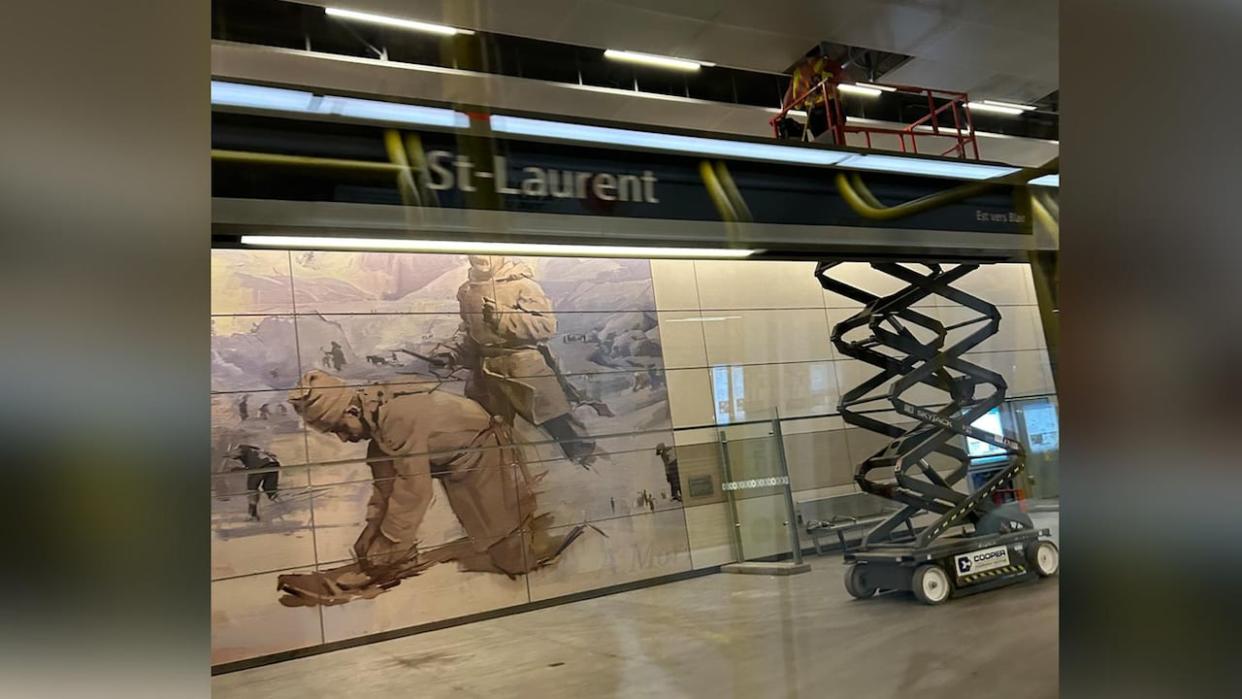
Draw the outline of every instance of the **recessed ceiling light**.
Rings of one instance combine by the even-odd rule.
[[[839,91],[847,93],[871,97],[876,97],[882,94],[881,89],[870,87],[866,87],[856,84],[840,84],[837,86]]]
[[[882,85],[870,83],[855,83],[860,87],[878,90],[886,92],[895,92],[896,88],[885,85]]]
[[[615,60],[619,60],[667,68],[691,71],[696,71],[703,67],[710,67],[716,64],[708,62],[663,56],[631,51],[609,49],[604,52],[605,57]]]
[[[973,111],[985,112],[989,112],[1014,116],[1022,114],[1024,110],[1014,107],[1003,106],[981,102],[968,102],[966,106]]]
[[[1022,111],[1032,111],[1036,109],[1034,106],[1000,101],[992,100],[982,100],[983,103],[995,106],[1021,110]]]
[[[331,7],[327,7],[325,11],[327,15],[352,20],[448,36],[459,34],[467,35],[474,34],[473,30],[462,29],[440,24],[425,22]]]

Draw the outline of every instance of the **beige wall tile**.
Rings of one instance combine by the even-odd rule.
[[[967,359],[979,365],[1001,374],[1008,384],[1007,397],[1012,397],[1050,393],[1054,391],[1048,366],[1047,355],[1044,350],[1026,350],[1014,352],[983,352],[966,355]]]
[[[977,346],[974,351],[1015,351],[1041,348],[1042,331],[1039,325],[1037,306],[1004,306],[999,308],[1001,319],[997,333]],[[942,307],[936,309],[938,317],[944,325],[948,326],[979,317],[975,311],[960,307]],[[945,346],[950,346],[978,330],[985,323],[977,323],[949,331]]]
[[[832,358],[828,321],[823,309],[729,311],[701,324],[706,341],[706,353],[709,364],[749,364],[827,360]]]
[[[675,369],[666,372],[667,386],[673,428],[696,427],[713,424],[715,416],[712,407],[712,392],[709,371],[705,369]]]
[[[771,419],[778,414],[783,418],[834,412],[838,398],[836,375],[831,362],[806,362],[808,363],[714,367],[711,371],[711,387],[715,408],[715,419],[721,423]]]
[[[880,369],[858,360],[847,359],[833,362],[840,392],[844,393],[863,383],[879,373]],[[930,386],[919,384],[908,390],[902,397],[906,400],[920,405],[945,403],[948,399],[946,393]],[[887,386],[872,391],[870,395],[885,396],[884,399],[856,405],[855,410],[891,409],[892,405],[887,398]],[[833,405],[833,412],[837,411],[837,404]]]
[[[1026,264],[1009,263],[1003,264],[982,265],[976,270],[969,273],[953,286],[996,305],[1033,305],[1035,302],[1029,268]],[[939,306],[953,306],[958,305],[942,297],[935,297]]]
[[[709,310],[730,309],[822,308],[822,289],[813,274],[816,263],[808,261],[754,261],[700,260],[695,262],[701,308]]]
[[[700,306],[695,278],[694,260],[685,260],[653,259],[650,264],[657,306],[661,310],[698,310]]]
[[[658,315],[659,329],[664,368],[694,368],[708,366],[703,326],[703,314],[697,311],[660,311]]]
[[[885,273],[876,270],[866,263],[854,262],[845,262],[830,270],[831,278],[850,284],[870,293],[881,296],[893,293],[905,287],[905,283]],[[826,308],[858,308],[861,304],[838,294],[821,288]],[[930,298],[919,302],[916,306],[934,306],[934,300]],[[925,270],[916,266],[915,270],[921,272]]]

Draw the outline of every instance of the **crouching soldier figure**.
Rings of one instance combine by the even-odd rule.
[[[516,576],[551,562],[582,531],[580,526],[558,537],[546,534],[551,516],[534,516],[536,503],[518,446],[513,443],[508,425],[491,417],[477,402],[448,392],[415,386],[385,386],[347,387],[343,380],[314,369],[304,376],[301,388],[291,392],[290,402],[308,427],[349,442],[368,441],[367,459],[373,476],[373,489],[367,508],[365,526],[353,547],[359,563],[344,577],[321,574],[282,576],[281,589],[298,596],[319,595],[318,603],[338,603],[349,598],[348,588],[378,588],[375,594],[439,561],[457,560],[463,569]],[[468,536],[424,555],[418,550],[418,530],[432,502],[432,478],[440,478],[450,505]]]

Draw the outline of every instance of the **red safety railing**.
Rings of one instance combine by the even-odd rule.
[[[885,88],[890,92],[918,96],[927,103],[927,113],[914,121],[899,128],[867,125],[849,122],[842,109],[841,93],[838,83],[830,79],[825,79],[794,98],[770,120],[774,136],[780,137],[779,124],[818,90],[825,105],[827,132],[832,132],[834,142],[839,145],[847,145],[847,134],[862,134],[867,148],[874,148],[872,136],[882,134],[898,138],[900,152],[920,153],[918,137],[948,138],[954,140],[954,145],[937,155],[980,160],[979,148],[968,105],[968,93],[911,86],[870,83]],[[951,116],[952,126],[942,122],[946,113]]]

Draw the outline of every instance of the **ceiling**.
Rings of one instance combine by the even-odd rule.
[[[585,46],[628,49],[698,59],[738,68],[782,72],[816,43],[825,41],[910,55],[912,59],[882,77],[884,81],[971,92],[974,97],[1033,102],[1058,88],[1058,0],[764,0],[415,0],[301,0],[309,4],[329,5]]]

